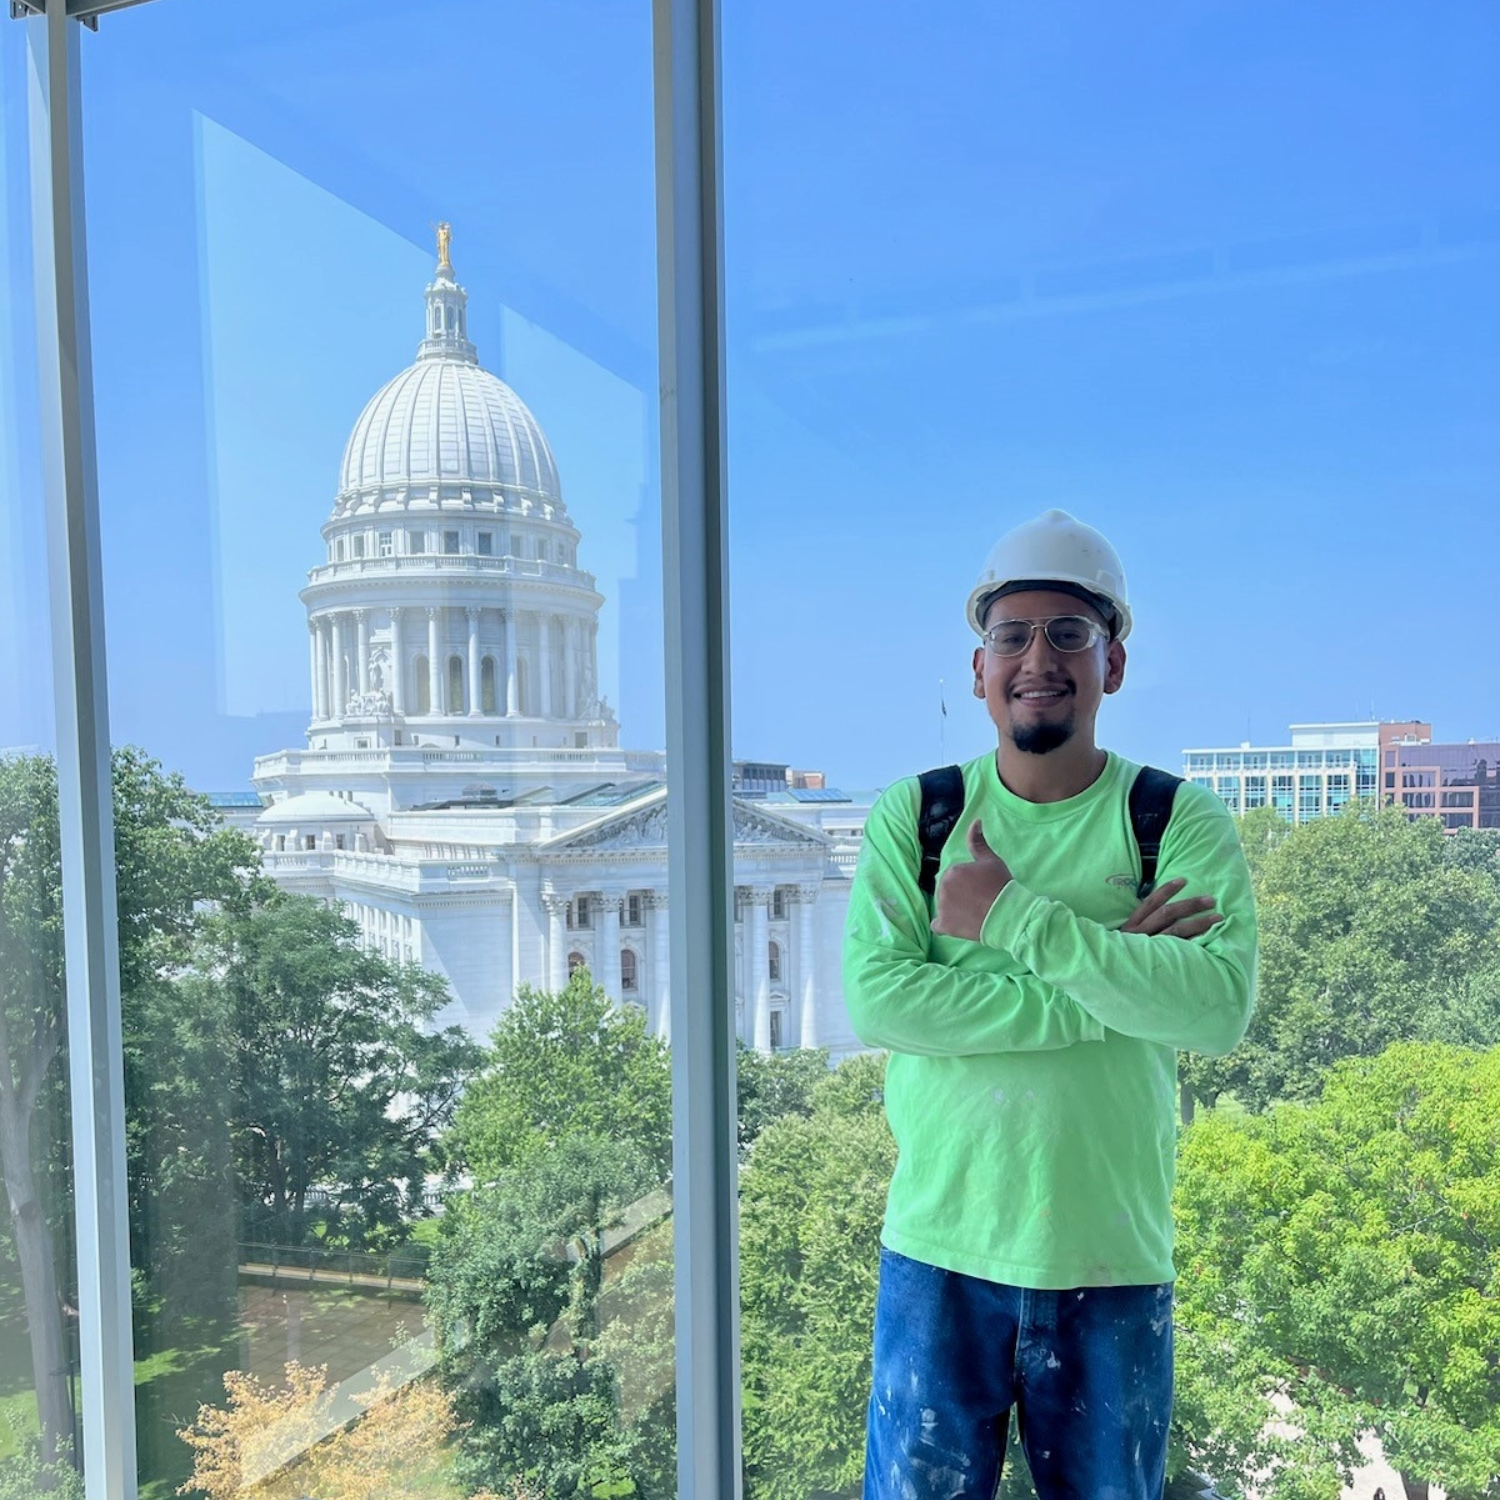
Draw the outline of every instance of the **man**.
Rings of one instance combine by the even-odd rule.
[[[891,786],[871,809],[851,900],[844,951],[847,1006],[855,1031],[868,1045],[890,1049],[885,1103],[899,1151],[883,1229],[864,1500],[994,1495],[1012,1409],[1041,1500],[1158,1500],[1162,1492],[1172,1393],[1172,1186],[1175,1166],[1177,1050],[1223,1055],[1243,1036],[1253,1003],[1257,937],[1249,875],[1230,815],[1208,790],[1179,785],[1160,851],[1160,885],[1139,902],[1140,860],[1127,805],[1137,767],[1095,744],[1101,700],[1123,686],[1131,613],[1115,549],[1095,530],[1054,509],[999,541],[969,602],[975,696],[984,700],[998,733],[998,749],[963,766],[963,811],[943,850],[933,906],[919,886],[919,785],[914,777]]]

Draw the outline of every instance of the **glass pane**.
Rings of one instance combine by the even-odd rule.
[[[213,1495],[669,1495],[675,1489],[666,898],[650,16],[647,4],[457,4],[426,15],[394,0],[267,12],[262,4],[148,5],[112,17],[87,55],[90,226],[113,714],[139,846],[121,877],[160,893],[149,954],[126,978],[141,1492],[163,1500],[185,1484]]]
[[[812,894],[802,963],[792,922],[790,1031],[745,1026],[746,1041],[817,1041],[837,1067],[755,1137],[741,1176],[741,1250],[747,1494],[766,1497],[992,1491],[994,1415],[1011,1410],[1005,1494],[1028,1493],[1020,1425],[1043,1493],[1140,1492],[1088,1463],[1114,1445],[1183,1494],[1348,1495],[1485,1492],[1500,1471],[1493,1319],[1494,1215],[1486,1209],[1500,1023],[1500,733],[1492,652],[1443,650],[1485,618],[1500,538],[1500,13],[1472,0],[1433,12],[1377,2],[1356,28],[1294,6],[792,6],[725,6],[725,199],[735,754],[768,757],[742,794],[828,839],[828,856],[776,874]],[[1126,799],[1141,764],[1182,776],[1158,869],[1228,917],[1210,930],[1117,932],[1135,914],[1142,859]],[[1088,609],[1130,632],[1113,651],[975,657],[974,590],[988,623]],[[935,933],[919,879],[919,772],[963,767]],[[1177,1394],[1129,1392],[1145,1427],[1107,1438],[1108,1360],[1080,1332],[1089,1309]],[[976,1279],[995,1316],[925,1307],[937,1268]],[[1117,570],[1058,517],[988,558],[1002,536],[1055,510],[1096,528],[1118,554]],[[1176,1280],[1175,1364],[1162,1353],[1163,1311],[1135,1293]],[[915,1333],[944,1315],[983,1341],[932,1350]],[[1253,894],[1260,914],[1259,998],[1248,1016]],[[745,918],[743,951],[759,964],[765,930]],[[981,1383],[971,1408],[952,1395],[958,1371]],[[1442,804],[1447,785],[1473,790],[1472,813]],[[864,1475],[867,1419],[883,1461]],[[1076,1441],[1066,1418],[1081,1402],[1092,1416]],[[966,841],[977,820],[996,858]]]
[[[6,1189],[0,1196],[0,1495],[28,1497],[46,1492],[81,1499],[76,1270],[74,1261],[58,804],[41,469],[27,123],[28,65],[25,28],[0,25],[0,526],[0,1179]]]

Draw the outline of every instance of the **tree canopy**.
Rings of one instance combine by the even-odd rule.
[[[435,1147],[453,1118],[463,1082],[479,1062],[480,1050],[458,1026],[434,1031],[431,1021],[448,999],[443,979],[414,965],[399,965],[359,946],[357,925],[333,907],[311,897],[271,889],[255,901],[206,919],[178,988],[183,1029],[206,1038],[217,1054],[248,1237],[300,1242],[308,1231],[310,1190],[330,1189],[336,1200],[318,1211],[325,1230],[366,1245],[396,1233],[404,1221],[420,1215],[424,1178],[442,1164]]]
[[[56,767],[49,756],[0,756],[0,1155],[25,1300],[43,1437],[43,1460],[49,1462],[71,1425],[65,1384],[59,1254],[52,1220],[62,1204],[66,1113],[60,1057],[65,1009],[62,898]],[[205,902],[229,903],[248,892],[260,860],[251,840],[222,826],[208,802],[138,749],[115,750],[111,765],[126,1087],[133,1106],[128,1138],[132,1240],[144,1237],[142,1177],[157,1154],[152,1145],[157,1109],[164,1104],[163,1080],[149,1087],[138,1064],[161,1040],[149,1023],[152,996],[159,997],[182,961]]]
[[[810,1115],[789,1113],[763,1130],[741,1174],[741,1286],[746,1492],[760,1500],[801,1500],[817,1490],[842,1491],[857,1482],[863,1469],[864,1413],[869,1394],[870,1341],[878,1277],[880,1228],[896,1150],[882,1111],[883,1056],[862,1056],[846,1061],[814,1089]]]
[[[1491,1494],[1500,1465],[1500,1052],[1403,1042],[1374,1058],[1348,1058],[1332,1069],[1317,1103],[1281,1105],[1260,1117],[1211,1112],[1184,1132],[1177,1185],[1179,1434],[1210,1473],[1247,1483],[1259,1469],[1272,1472],[1259,1491],[1270,1500],[1335,1500],[1355,1458],[1354,1437],[1370,1429],[1413,1493],[1437,1482],[1453,1497]],[[1277,1419],[1293,1425],[1299,1436],[1276,1436]]]
[[[542,1158],[562,1140],[579,1135],[634,1143],[663,1175],[671,1163],[671,1083],[667,1045],[646,1031],[644,1011],[634,1006],[616,1006],[581,966],[556,993],[522,984],[493,1032],[481,1071],[470,1081],[456,1116],[456,1143],[476,1181],[490,1181],[511,1169]]]
[[[454,1473],[466,1487],[505,1490],[519,1480],[558,1500],[604,1493],[665,1500],[676,1492],[670,1386],[657,1401],[661,1409],[622,1422],[623,1392],[616,1344],[605,1339],[600,1310],[607,1232],[621,1223],[627,1207],[651,1191],[658,1179],[649,1155],[634,1141],[567,1135],[522,1167],[505,1169],[490,1183],[450,1203],[432,1259],[427,1300],[437,1338],[442,1376],[461,1423]],[[654,1325],[671,1361],[670,1299],[666,1324]],[[635,1323],[625,1334],[633,1345],[643,1328]]]
[[[1353,803],[1338,816],[1275,831],[1257,812],[1240,821],[1248,853],[1253,848],[1260,941],[1260,969],[1256,1008],[1244,1041],[1225,1059],[1184,1058],[1181,1077],[1200,1101],[1211,1104],[1227,1088],[1249,1109],[1263,1109],[1276,1099],[1313,1099],[1329,1067],[1347,1056],[1374,1056],[1396,1040],[1440,1040],[1459,1045],[1486,1046],[1500,1042],[1500,885],[1485,864],[1484,844],[1453,844],[1433,818],[1410,819],[1400,810]]]
[[[746,1150],[769,1124],[789,1114],[806,1116],[811,1115],[816,1088],[830,1075],[827,1049],[809,1049],[764,1055],[741,1043],[737,1049],[738,1140],[742,1151]]]

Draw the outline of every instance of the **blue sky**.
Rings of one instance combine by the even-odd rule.
[[[868,787],[993,741],[965,685],[970,644],[961,606],[987,549],[1017,519],[1062,504],[1106,530],[1124,555],[1138,618],[1126,687],[1101,720],[1106,743],[1172,767],[1183,745],[1281,740],[1291,720],[1427,716],[1447,738],[1500,736],[1500,676],[1487,622],[1500,544],[1500,18],[1488,4],[907,4],[726,3],[724,74],[735,742],[738,753],[821,767],[845,787]],[[464,0],[434,9],[370,0],[275,12],[254,0],[163,0],[113,17],[85,41],[91,270],[114,727],[211,788],[243,786],[252,754],[300,741],[307,700],[304,614],[296,598],[332,501],[341,446],[366,397],[413,356],[433,220],[449,218],[481,356],[530,403],[550,435],[589,566],[609,597],[603,675],[631,744],[662,743],[649,6],[645,3]],[[46,738],[25,722],[33,652],[0,654],[1,743]],[[35,545],[19,458],[9,460],[0,569],[17,577]],[[5,38],[7,237],[15,242],[13,40]],[[12,596],[6,640],[22,640],[36,590]],[[6,348],[18,350],[23,286],[13,262]],[[14,379],[0,394],[13,425],[25,402]],[[951,711],[940,743],[938,679]]]

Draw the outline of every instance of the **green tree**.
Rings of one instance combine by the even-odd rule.
[[[564,1138],[583,1135],[637,1144],[664,1176],[671,1164],[670,1057],[665,1043],[647,1033],[644,1012],[636,1006],[616,1006],[583,968],[577,969],[562,992],[553,992],[522,985],[494,1030],[482,1069],[469,1085],[457,1113],[455,1137],[474,1178],[482,1182],[542,1157]]]
[[[1456,867],[1488,876],[1500,886],[1500,829],[1480,829],[1464,828],[1452,831],[1444,840],[1444,853]]]
[[[1243,850],[1253,879],[1257,878],[1266,857],[1281,844],[1292,831],[1292,827],[1280,812],[1270,807],[1261,807],[1249,811],[1235,820]]]
[[[1281,1105],[1262,1117],[1209,1114],[1184,1133],[1177,1185],[1178,1375],[1177,1434],[1185,1452],[1216,1476],[1249,1484],[1258,1471],[1271,1471],[1257,1489],[1270,1500],[1334,1500],[1356,1460],[1355,1439],[1372,1430],[1414,1500],[1433,1482],[1465,1500],[1496,1493],[1500,1473],[1500,1306],[1500,1051],[1473,1051],[1435,1043],[1402,1043],[1373,1058],[1347,1059],[1332,1069],[1318,1103]],[[1301,1436],[1277,1436],[1276,1420],[1290,1424]]]
[[[842,1492],[857,1483],[862,1471],[865,1409],[869,1394],[870,1342],[878,1277],[880,1227],[896,1150],[882,1111],[883,1056],[859,1056],[844,1063],[815,1088],[810,1115],[788,1113],[761,1132],[741,1173],[741,1285],[746,1492],[758,1500],[801,1500],[818,1491]]]
[[[32,1435],[12,1432],[11,1436],[18,1443],[18,1451],[0,1459],[0,1500],[37,1500],[38,1495],[49,1494],[56,1500],[85,1500],[82,1476],[71,1460],[70,1449],[65,1445],[56,1459],[49,1463],[43,1459],[40,1442]]]
[[[789,1114],[810,1116],[815,1089],[830,1074],[827,1049],[805,1049],[766,1055],[740,1043],[737,1050],[738,1141],[743,1153],[769,1124]]]
[[[1178,1065],[1180,1112],[1183,1125],[1192,1123],[1198,1102],[1211,1105],[1238,1079],[1242,1071],[1240,1056],[1214,1057],[1185,1053],[1180,1055]],[[1292,833],[1291,825],[1273,808],[1261,806],[1235,819],[1254,887],[1259,890],[1262,871],[1267,859]]]
[[[61,1203],[66,1131],[60,1067],[65,998],[56,769],[48,756],[0,757],[0,1155],[25,1300],[42,1434],[42,1464],[48,1468],[71,1432],[57,1244],[46,1205]],[[180,963],[205,903],[233,901],[247,889],[258,858],[252,841],[221,826],[209,803],[137,749],[115,750],[112,761],[119,953],[128,1095],[142,1098],[140,1060],[152,1044],[142,1023],[143,1009]],[[154,1152],[150,1102],[133,1121],[127,1144],[132,1240],[141,1244],[149,1233],[140,1186]]]
[[[1452,857],[1436,819],[1408,820],[1401,810],[1357,804],[1335,817],[1297,826],[1261,854],[1256,887],[1261,953],[1257,1006],[1245,1039],[1232,1055],[1210,1067],[1194,1059],[1183,1070],[1201,1103],[1211,1103],[1225,1087],[1253,1110],[1276,1100],[1314,1098],[1328,1069],[1342,1057],[1375,1055],[1396,1040],[1439,1040],[1465,1046],[1500,1043],[1500,885],[1483,873],[1465,868]]]
[[[556,1500],[607,1494],[664,1500],[675,1492],[670,1391],[664,1394],[653,1421],[623,1422],[619,1348],[600,1314],[608,1233],[622,1222],[626,1208],[656,1186],[657,1172],[648,1154],[633,1141],[566,1135],[522,1167],[504,1169],[491,1183],[449,1205],[429,1271],[428,1303],[438,1343],[441,1373],[461,1424],[454,1474],[467,1489],[506,1491],[519,1480]],[[658,1304],[654,1336],[670,1364],[671,1329]],[[637,1361],[644,1328],[639,1321],[624,1331]]]
[[[321,900],[269,889],[251,903],[206,919],[187,972],[178,979],[179,1009],[201,1044],[218,1052],[247,1236],[299,1243],[317,1218],[339,1238],[366,1245],[395,1237],[410,1218],[420,1216],[424,1178],[441,1164],[437,1143],[451,1123],[463,1084],[479,1062],[480,1050],[458,1026],[434,1032],[430,1024],[449,996],[442,977],[360,948],[358,925]],[[315,1186],[335,1189],[338,1201],[313,1211],[308,1195]]]
[[[20,1274],[42,1438],[37,1464],[44,1470],[54,1465],[72,1433],[57,1244],[50,1209],[60,1192],[63,1165],[55,1148],[65,1116],[55,1066],[63,1045],[64,1010],[62,925],[55,768],[43,757],[0,758],[0,1156],[9,1207],[12,1243]]]

